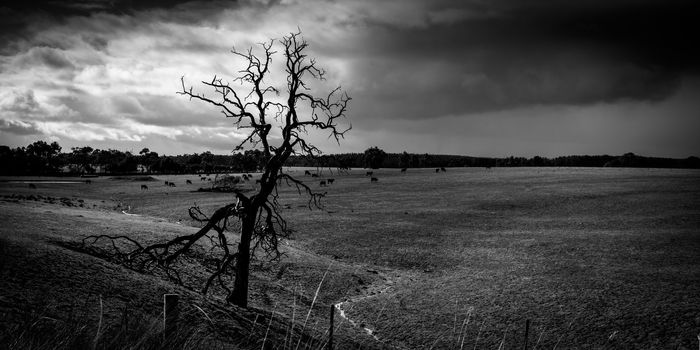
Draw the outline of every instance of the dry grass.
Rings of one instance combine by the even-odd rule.
[[[258,322],[264,335],[271,310],[277,310],[274,319],[295,321],[299,330],[329,263],[334,261],[316,301],[319,310],[327,310],[329,304],[364,295],[348,306],[347,313],[359,327],[341,323],[336,334],[343,339],[379,346],[358,325],[371,329],[385,345],[403,348],[453,348],[467,349],[519,347],[524,337],[524,320],[531,319],[530,343],[539,348],[660,348],[695,347],[700,319],[700,172],[694,170],[537,168],[533,169],[448,169],[447,173],[411,169],[404,175],[393,169],[374,171],[380,182],[372,183],[359,170],[348,176],[333,175],[337,182],[325,189],[328,211],[308,211],[290,189],[282,192],[291,224],[298,230],[293,241],[286,242],[287,257],[278,265],[256,272],[251,285],[252,304],[261,310]],[[3,205],[3,217],[3,234],[22,232],[15,240],[46,241],[46,234],[66,240],[97,231],[124,231],[141,239],[152,240],[187,230],[186,208],[193,203],[211,209],[231,199],[230,194],[192,192],[203,185],[196,176],[168,176],[157,180],[176,182],[177,188],[149,184],[149,191],[140,191],[136,182],[93,178],[93,185],[39,185],[37,190],[0,183],[0,195],[30,193],[73,198],[79,192],[88,210],[66,212],[64,206],[24,200]],[[308,332],[321,339],[327,328],[326,312],[314,311],[308,323]],[[31,226],[13,223],[27,221],[27,215],[49,211],[52,220],[73,226],[65,229],[35,219]],[[137,216],[124,221],[120,209],[129,206]],[[289,321],[279,335],[291,329]]]

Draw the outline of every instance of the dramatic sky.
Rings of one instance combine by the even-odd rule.
[[[100,0],[55,1],[24,0],[0,2],[0,145],[23,146],[40,139],[59,142],[66,149],[81,145],[135,151],[145,147],[165,155],[209,151],[228,154],[241,136],[215,107],[178,96],[181,75],[198,91],[208,92],[199,82],[217,75],[231,80],[242,67],[230,52],[231,48],[243,49],[300,29],[310,45],[309,52],[328,73],[325,87],[340,85],[353,98],[348,116],[353,128],[339,148],[322,134],[309,135],[328,153],[358,152],[375,145],[389,152],[437,153],[482,156],[551,156],[575,154],[620,154],[628,152],[651,156],[680,157],[700,154],[700,1],[649,0],[451,0],[335,0],[230,1]],[[270,82],[285,80],[278,73]],[[280,65],[282,55],[273,58]]]

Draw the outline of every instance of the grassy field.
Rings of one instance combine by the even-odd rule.
[[[530,319],[529,348],[696,348],[700,331],[700,172],[695,170],[603,168],[451,168],[436,174],[433,169],[410,169],[404,175],[396,169],[374,170],[379,182],[371,183],[363,170],[331,175],[326,168],[322,178],[335,177],[335,184],[323,188],[308,176],[313,188],[328,192],[324,210],[307,210],[305,198],[297,196],[295,189],[282,189],[281,202],[286,205],[285,215],[296,232],[283,246],[287,255],[281,261],[255,273],[251,282],[252,311],[235,324],[251,326],[259,315],[273,312],[281,323],[271,330],[280,341],[287,334],[292,317],[300,329],[320,281],[326,275],[305,332],[322,340],[329,305],[340,303],[348,319],[336,320],[339,348],[442,348],[447,349],[522,348],[526,321]],[[42,260],[25,257],[63,249],[54,242],[75,241],[91,233],[124,233],[150,242],[194,230],[185,210],[194,203],[211,210],[233,198],[230,194],[194,192],[208,185],[196,176],[155,176],[156,181],[98,178],[91,185],[36,183],[36,189],[11,181],[0,182],[1,238],[7,251],[26,252],[2,264],[15,268],[12,280],[0,282],[0,308],[10,300],[32,305],[51,284],[41,279],[42,274],[61,270],[65,281],[81,280],[81,301],[101,295],[113,305],[141,305],[144,315],[158,316],[149,301],[172,286],[160,280],[158,289],[150,288],[152,277],[139,275],[77,252],[61,251],[70,263],[60,260],[47,268]],[[81,275],[92,269],[114,271],[95,284]],[[136,290],[146,290],[149,298],[114,287],[116,279]],[[15,273],[25,268],[35,271],[23,280]],[[219,308],[221,299],[212,297],[203,300]],[[58,295],[42,304],[60,305]],[[289,169],[302,178],[303,169]],[[173,181],[178,187],[166,187],[164,181]],[[194,292],[192,302],[204,305]],[[70,287],[59,290],[70,295]],[[228,340],[240,344],[240,337]],[[199,272],[191,270],[195,281]]]

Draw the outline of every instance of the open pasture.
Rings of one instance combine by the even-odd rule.
[[[498,348],[501,342],[506,349],[522,347],[526,320],[530,320],[529,344],[542,348],[693,348],[700,330],[700,174],[697,170],[593,168],[452,168],[436,173],[434,169],[381,169],[373,171],[374,183],[361,168],[342,175],[325,169],[317,179],[304,174],[304,169],[287,169],[317,190],[326,193],[324,210],[308,210],[306,197],[296,195],[296,188],[280,187],[280,199],[289,222],[296,231],[291,244],[301,251],[305,250],[336,262],[341,282],[329,277],[329,289],[321,288],[320,300],[327,304],[351,300],[342,306],[348,318],[368,329],[386,346],[400,348]],[[196,192],[197,188],[210,185],[196,176],[155,176],[153,181],[102,178],[92,179],[92,184],[37,184],[36,190],[14,183],[0,183],[0,194],[38,194],[81,198],[87,208],[118,210],[188,226],[187,208],[194,203],[208,210],[233,199],[233,194]],[[323,272],[324,263],[307,265],[306,289],[313,289]],[[253,304],[272,306],[255,298],[260,292],[252,281]],[[360,287],[369,282],[379,293],[370,295]],[[387,278],[370,279],[375,270]],[[320,181],[335,178],[334,183],[321,186]],[[163,185],[165,181],[174,182],[176,187]],[[253,179],[242,186],[255,186]],[[305,279],[299,269],[296,278]]]
[[[318,213],[291,216],[300,231],[297,238],[313,251],[339,257],[342,261],[367,262],[402,272],[404,277],[385,294],[360,301],[353,310],[384,337],[403,347],[455,347],[456,342],[471,346],[495,348],[503,341],[506,348],[515,348],[522,344],[526,319],[531,319],[530,341],[543,347],[586,348],[672,348],[696,345],[700,322],[700,172],[692,170],[553,168],[507,168],[485,169],[468,168],[436,173],[432,170],[409,169],[405,175],[394,169],[375,171],[378,184],[361,177],[342,179],[326,201],[332,214]]]

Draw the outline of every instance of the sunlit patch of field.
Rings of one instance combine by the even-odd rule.
[[[288,207],[283,211],[296,232],[288,245],[289,255],[267,273],[259,273],[250,286],[254,305],[291,316],[295,290],[301,290],[307,305],[325,271],[329,271],[318,298],[324,306],[350,299],[343,307],[345,314],[357,324],[370,329],[385,346],[404,348],[499,348],[522,347],[526,320],[530,320],[529,344],[544,348],[671,348],[696,346],[700,323],[700,172],[693,170],[647,169],[529,168],[451,168],[437,174],[433,169],[409,169],[404,175],[397,169],[374,170],[375,184],[360,169],[342,175],[325,169],[320,178],[304,177],[302,168],[288,170],[324,193],[325,210],[308,210],[306,199],[297,195],[295,188],[281,187],[280,201]],[[147,182],[98,178],[91,184],[38,184],[36,190],[18,184],[0,183],[0,195],[36,195],[81,198],[86,209],[133,214],[164,225],[140,233],[141,237],[168,235],[169,226],[188,228],[187,208],[195,203],[208,211],[234,199],[231,194],[195,192],[198,188],[211,185],[194,175],[158,176]],[[333,185],[320,187],[321,179],[335,178]],[[349,332],[350,337],[364,338],[363,332]],[[176,187],[164,186],[164,181],[174,182]],[[253,189],[254,180],[243,185]],[[284,274],[276,278],[285,263]]]

